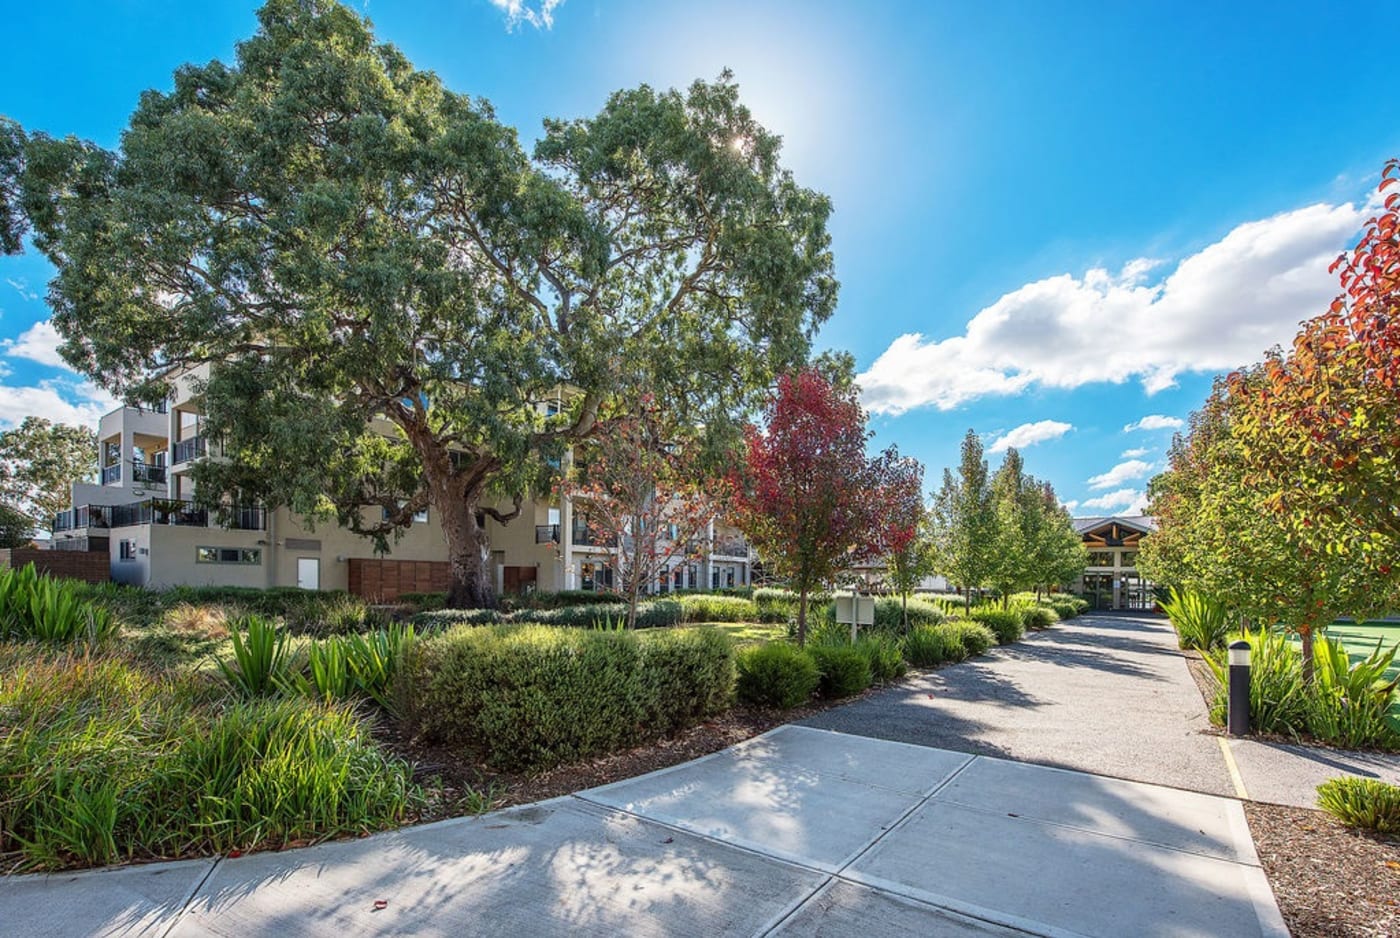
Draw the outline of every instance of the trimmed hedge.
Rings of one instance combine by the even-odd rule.
[[[722,711],[729,701],[735,678],[735,656],[731,640],[713,630],[697,629],[647,634],[527,625],[523,626],[462,627],[416,642],[399,672],[395,695],[409,724],[434,741],[479,747],[488,764],[505,769],[539,769],[627,747]]]
[[[974,608],[970,614],[970,618],[987,626],[994,634],[998,643],[1003,645],[1018,641],[1024,634],[1025,629],[1021,614],[1017,609],[997,609],[988,607]]]
[[[784,642],[771,642],[745,649],[739,653],[737,688],[739,699],[749,703],[786,709],[804,704],[818,687],[821,675],[811,653]]]
[[[854,695],[868,688],[873,683],[870,661],[861,649],[852,645],[832,645],[812,645],[810,652],[821,674],[819,689],[822,696],[835,699]]]
[[[421,612],[411,617],[409,621],[421,632],[444,630],[457,625],[487,625],[502,624],[508,621],[508,617],[499,611],[492,609],[465,610],[461,609],[445,609],[443,610]]]
[[[1023,625],[1029,630],[1038,630],[1047,628],[1059,621],[1059,616],[1053,608],[1043,605],[1031,605],[1020,608]]]
[[[409,620],[418,628],[425,631],[461,625],[531,624],[578,628],[596,628],[625,625],[628,609],[626,603],[596,603],[588,605],[571,605],[548,609],[524,609],[511,613],[488,609],[476,610],[445,610],[419,613]],[[658,600],[638,603],[636,628],[653,628],[680,625],[684,614],[683,605],[677,600]]]
[[[920,627],[912,630],[905,639],[904,652],[906,660],[915,667],[931,667],[947,662],[961,661],[968,656],[962,644],[946,625]]]
[[[683,620],[688,623],[714,623],[749,622],[758,620],[758,608],[753,600],[739,596],[706,593],[682,594],[678,600],[683,610]]]
[[[998,642],[994,632],[983,623],[964,619],[955,619],[934,628],[946,632],[950,640],[956,641],[964,651],[963,657],[973,657],[984,653]]]

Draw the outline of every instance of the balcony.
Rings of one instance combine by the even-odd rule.
[[[91,528],[104,529],[108,527],[108,512],[112,509],[108,506],[93,506],[83,505],[58,513],[53,520],[52,531],[59,532]]]
[[[575,546],[588,547],[612,548],[617,546],[616,539],[603,537],[590,530],[587,525],[574,524],[571,534],[571,543]]]
[[[558,543],[560,535],[560,525],[556,524],[552,525],[535,525],[535,544]]]
[[[157,465],[151,465],[141,462],[132,462],[132,482],[136,484],[157,485],[164,485],[167,480],[167,471],[165,466]]]
[[[167,499],[148,499],[143,501],[111,508],[112,526],[117,527],[152,524],[203,527],[221,527],[233,530],[264,530],[266,526],[266,509],[259,506],[231,506],[226,509],[228,516],[221,524],[215,514],[191,501]]]
[[[101,485],[119,484],[122,479],[122,466],[120,462],[101,468]]]
[[[197,435],[193,437],[175,442],[171,448],[171,459],[172,465],[178,465],[206,455],[207,450],[205,436]]]
[[[732,537],[728,538],[718,538],[713,542],[712,555],[731,557],[735,557],[747,559],[750,554],[750,548],[745,538],[739,537]]]

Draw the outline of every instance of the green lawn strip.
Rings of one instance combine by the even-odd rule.
[[[738,623],[703,623],[689,624],[683,627],[689,628],[710,627],[728,635],[740,646],[766,643],[777,640],[787,640],[787,626],[783,623],[736,622]]]

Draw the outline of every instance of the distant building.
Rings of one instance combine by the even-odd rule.
[[[1153,584],[1143,579],[1137,571],[1137,559],[1142,539],[1157,529],[1155,519],[1145,515],[1073,518],[1074,529],[1082,538],[1089,555],[1088,565],[1078,584],[1078,591],[1094,600],[1096,609],[1150,609],[1154,607]]]

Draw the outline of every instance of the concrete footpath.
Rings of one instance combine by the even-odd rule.
[[[1186,935],[1283,936],[1287,933],[1250,839],[1240,803],[1232,799],[799,726],[784,726],[725,751],[648,775],[526,807],[281,853],[64,875],[12,877],[0,881],[0,921],[6,934],[25,935],[520,935],[748,935],[1147,936]]]

